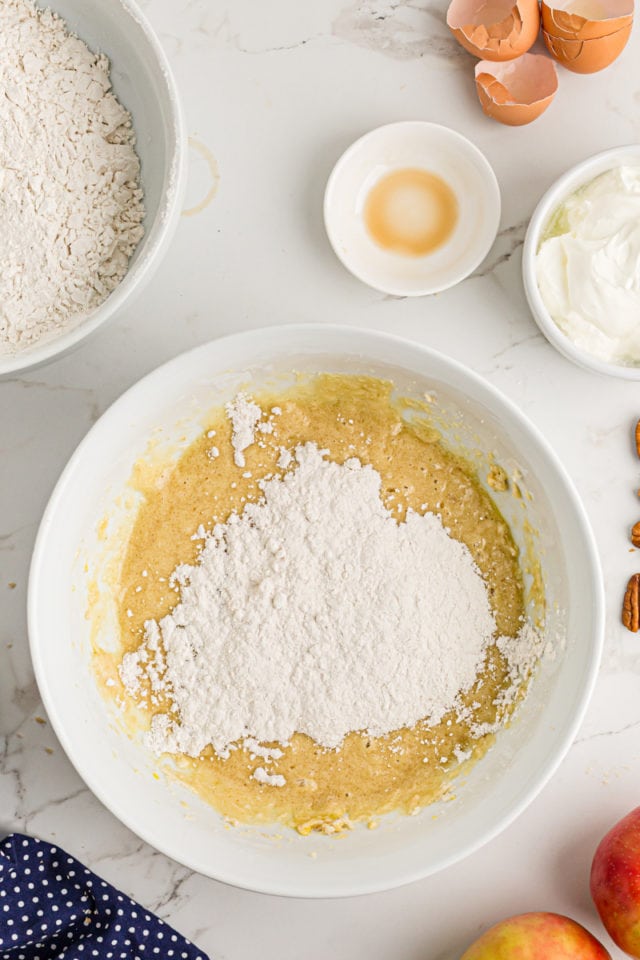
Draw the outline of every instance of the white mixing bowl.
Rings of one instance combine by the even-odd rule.
[[[0,352],[0,378],[35,368],[70,351],[108,320],[141,289],[159,263],[172,238],[180,213],[186,178],[186,138],[181,108],[174,80],[164,52],[155,34],[133,0],[43,0],[42,5],[60,15],[68,25],[92,50],[106,53],[111,60],[111,76],[114,93],[131,114],[136,136],[136,148],[141,161],[141,176],[146,214],[144,222],[145,234],[131,260],[127,275],[101,305],[69,330],[46,338],[14,353]]]
[[[568,750],[584,712],[595,679],[601,650],[604,602],[599,562],[587,519],[572,484],[544,439],[509,400],[468,369],[422,346],[382,334],[337,326],[305,325],[253,330],[206,344],[162,366],[131,389],[104,414],[75,452],[59,481],[44,515],[35,548],[29,583],[29,632],[34,666],[43,701],[61,743],[84,780],[107,807],[142,838],[177,861],[214,878],[257,891],[301,897],[347,896],[389,888],[433,873],[462,858],[505,828],[538,793]],[[393,815],[383,818],[375,831],[357,826],[347,837],[301,836],[282,828],[229,827],[215,811],[181,785],[157,775],[158,765],[140,736],[132,738],[123,731],[116,707],[105,702],[98,691],[90,667],[91,625],[85,617],[90,580],[98,580],[119,552],[116,530],[132,518],[131,497],[123,496],[134,463],[145,454],[158,461],[166,451],[182,448],[201,431],[207,411],[232,397],[241,384],[252,390],[286,380],[294,370],[306,373],[332,371],[392,378],[401,394],[423,399],[426,391],[450,425],[449,443],[467,450],[484,476],[492,456],[511,473],[518,469],[524,501],[508,493],[493,494],[525,554],[524,518],[536,532],[536,552],[542,562],[548,611],[546,629],[553,656],[544,656],[526,701],[512,726],[499,734],[495,746],[455,788],[456,799],[437,804],[412,817]],[[113,648],[115,621],[106,610],[94,641]],[[105,537],[104,517],[110,517]]]

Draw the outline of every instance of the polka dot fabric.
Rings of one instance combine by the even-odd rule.
[[[39,840],[13,833],[0,843],[0,960],[95,960],[209,960],[205,955],[160,919],[114,888],[60,848]]]

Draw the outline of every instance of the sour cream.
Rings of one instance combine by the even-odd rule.
[[[640,167],[620,166],[599,176],[569,196],[552,215],[544,231],[536,258],[536,278],[542,298],[550,315],[564,333],[578,346],[602,360],[626,363],[640,363]]]

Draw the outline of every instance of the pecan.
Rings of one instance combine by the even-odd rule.
[[[634,524],[631,530],[630,537],[631,542],[634,547],[640,547],[640,520]]]
[[[622,613],[622,622],[625,627],[632,632],[637,632],[640,626],[640,574],[636,573],[629,579],[624,597]]]
[[[636,450],[639,458],[640,456],[640,420],[638,420],[635,429],[635,438]]]

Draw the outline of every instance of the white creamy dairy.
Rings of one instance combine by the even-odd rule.
[[[551,316],[565,334],[578,346],[602,360],[632,364],[640,363],[640,167],[622,166],[606,172],[572,194],[553,214],[546,228],[536,258],[536,278],[542,298]]]

